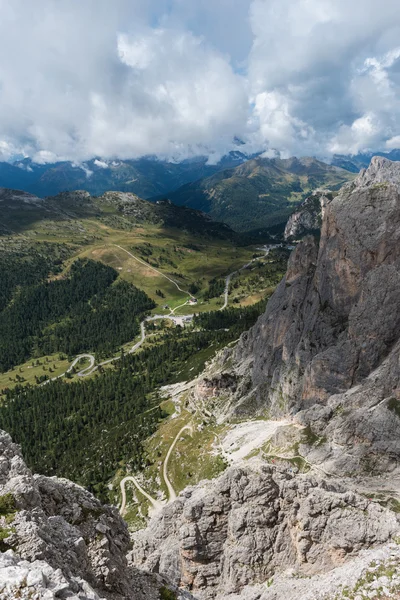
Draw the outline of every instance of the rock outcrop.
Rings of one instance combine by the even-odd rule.
[[[126,556],[131,544],[127,527],[115,507],[104,506],[85,489],[65,479],[32,475],[23,460],[18,446],[13,443],[9,435],[0,431],[0,551],[0,598],[73,598],[81,600],[96,600],[100,598],[110,600],[159,600],[161,588],[168,589],[168,583],[159,578],[128,567]]]
[[[289,242],[293,241],[297,241],[309,234],[315,234],[320,231],[322,223],[322,218],[325,207],[333,198],[334,194],[328,190],[319,189],[314,191],[311,195],[304,200],[299,207],[289,218],[286,225],[284,233],[284,239]]]
[[[236,593],[249,584],[264,583],[271,577],[290,568],[302,577],[337,567],[361,549],[385,542],[399,529],[396,515],[364,497],[347,490],[337,482],[329,482],[309,476],[295,475],[287,470],[269,466],[256,458],[245,465],[230,468],[214,482],[205,482],[193,488],[187,488],[177,500],[152,519],[148,528],[136,534],[132,557],[135,563],[169,578],[172,582],[189,590],[199,599],[222,598],[227,594]]]
[[[346,185],[337,196],[325,205],[319,246],[315,238],[307,237],[296,247],[290,258],[287,273],[269,302],[266,311],[251,330],[242,336],[235,349],[225,352],[215,370],[217,379],[230,374],[236,378],[236,390],[229,394],[216,393],[214,399],[224,417],[262,414],[273,418],[288,414],[304,425],[310,425],[318,436],[326,441],[307,455],[310,460],[318,462],[328,461],[330,471],[341,475],[366,470],[369,474],[398,469],[400,454],[400,393],[398,384],[400,372],[400,164],[376,156],[369,168],[361,172],[354,182]],[[208,376],[208,388],[213,389],[212,377]],[[195,393],[202,396],[201,382]]]

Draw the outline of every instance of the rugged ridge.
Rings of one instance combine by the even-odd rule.
[[[333,200],[334,194],[328,190],[315,190],[309,197],[304,200],[299,207],[289,218],[286,225],[284,233],[284,239],[289,242],[302,239],[305,235],[318,233],[322,224],[322,213],[326,204]]]
[[[18,447],[5,432],[0,431],[0,544],[0,597],[10,599],[18,597],[37,598],[73,598],[83,600],[96,600],[100,598],[110,600],[158,600],[160,589],[168,584],[160,578],[140,572],[127,566],[126,554],[130,547],[130,539],[127,527],[115,507],[104,506],[85,489],[65,479],[33,475],[25,464]]]
[[[293,210],[296,202],[300,202],[313,190],[320,187],[337,189],[355,176],[342,169],[326,164],[314,158],[308,157],[281,159],[258,156],[232,169],[227,169],[212,176],[189,183],[167,194],[168,198],[177,204],[199,209],[210,214],[213,219],[225,222],[238,231],[243,232],[268,228],[278,224],[284,224]]]
[[[380,506],[357,494],[348,491],[337,482],[329,482],[310,476],[295,476],[293,472],[269,466],[254,458],[248,465],[232,467],[216,480],[185,489],[177,500],[152,519],[147,529],[136,533],[132,558],[136,564],[166,576],[174,583],[191,590],[198,599],[221,598],[237,592],[249,584],[263,583],[276,574],[291,568],[302,577],[339,566],[347,558],[356,554],[360,549],[387,541],[398,529],[396,516]]]
[[[230,394],[214,392],[214,403],[220,401],[219,411],[225,416],[262,414],[273,418],[289,414],[304,425],[310,425],[315,433],[326,441],[308,457],[313,460],[329,462],[329,468],[339,474],[357,472],[360,468],[372,473],[397,469],[400,456],[399,436],[400,432],[399,352],[400,236],[400,165],[377,156],[367,171],[362,171],[355,181],[347,186],[325,207],[319,246],[314,238],[306,237],[291,254],[286,275],[269,302],[266,311],[251,330],[242,336],[235,349],[225,352],[208,381],[209,388],[218,390],[218,380],[230,376],[235,378],[235,385]],[[195,392],[204,397],[202,381]]]

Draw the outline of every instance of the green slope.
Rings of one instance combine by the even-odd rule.
[[[225,222],[238,231],[242,232],[266,228],[285,222],[297,203],[303,200],[310,191],[321,186],[335,190],[355,176],[341,168],[326,164],[314,158],[269,159],[258,157],[242,164],[235,168],[222,171],[214,175],[183,186],[167,195],[170,200],[176,204],[198,209],[208,213],[216,220]]]

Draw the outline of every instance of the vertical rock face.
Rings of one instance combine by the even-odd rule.
[[[355,462],[347,461],[348,472],[359,469],[363,454],[375,455],[376,468],[393,469],[397,466],[400,455],[400,394],[399,389],[400,263],[400,164],[376,156],[369,168],[342,189],[338,196],[325,205],[319,246],[313,237],[306,237],[293,252],[290,258],[287,273],[269,302],[265,313],[248,333],[244,334],[236,348],[230,355],[226,373],[240,374],[242,381],[237,384],[237,392],[231,394],[227,414],[250,415],[261,413],[274,417],[286,414],[294,415],[304,423],[314,423],[319,434],[325,437],[335,429],[336,435],[350,444],[353,433],[358,439]]]
[[[164,585],[162,580],[128,567],[126,555],[130,547],[130,539],[127,527],[115,508],[103,505],[83,488],[67,480],[53,477],[33,476],[23,461],[18,445],[13,444],[9,435],[0,430],[0,550],[5,553],[0,555],[0,598],[74,598],[82,600],[96,600],[101,597],[110,600],[158,600],[160,588]]]
[[[257,599],[283,597],[260,587],[246,594],[246,586],[265,581],[290,567],[302,576],[335,568],[361,549],[387,541],[397,528],[397,516],[361,495],[348,491],[337,478],[321,479],[321,474],[338,476],[350,487],[356,487],[350,475],[360,475],[357,485],[369,490],[382,490],[383,481],[372,476],[391,473],[388,485],[399,494],[400,436],[400,164],[378,158],[324,207],[320,242],[309,236],[292,253],[286,274],[256,325],[242,337],[234,350],[225,350],[197,384],[191,399],[217,408],[223,416],[292,416],[295,427],[282,428],[270,444],[285,449],[285,435],[300,456],[280,456],[276,458],[300,458],[315,469],[319,477],[281,470],[256,459],[228,469],[218,480],[186,489],[179,498],[151,521],[147,529],[136,534],[132,559],[136,564],[165,575],[190,590],[200,599],[238,597]]]
[[[317,250],[314,240],[308,239],[293,252],[287,272],[266,312],[239,347],[235,356],[239,363],[249,352],[253,355],[252,379],[254,387],[259,387],[264,402],[270,402],[278,411],[277,398],[281,390],[285,410],[323,401],[332,394],[344,391],[367,376],[387,356],[399,334],[400,315],[399,304],[400,278],[399,268],[400,256],[400,165],[378,157],[372,161],[370,169],[361,173],[354,183],[348,185],[326,207],[322,226],[320,246]],[[381,163],[389,182],[382,182]]]
[[[299,207],[289,218],[286,225],[284,233],[284,239],[290,241],[299,240],[307,234],[311,234],[321,229],[322,220],[322,214],[326,206],[334,197],[333,193],[328,190],[315,190],[309,197],[305,199]]]
[[[395,515],[363,497],[347,491],[337,482],[326,483],[311,477],[297,476],[254,460],[244,466],[232,467],[214,482],[208,482],[185,490],[178,499],[152,520],[148,528],[136,534],[132,557],[137,564],[166,576],[176,584],[192,591],[196,598],[205,599],[217,597],[224,598],[225,594],[238,593],[246,585],[266,581],[276,572],[293,568],[304,576],[341,565],[345,558],[370,545],[385,542],[399,528]]]

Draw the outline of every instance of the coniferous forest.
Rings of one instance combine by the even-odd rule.
[[[77,382],[56,381],[41,387],[19,387],[6,391],[6,399],[0,406],[0,427],[8,431],[21,446],[29,466],[36,472],[67,477],[91,489],[103,499],[107,498],[107,483],[122,462],[138,470],[146,465],[141,443],[154,432],[163,415],[155,391],[159,386],[179,380],[179,374],[186,362],[202,350],[212,347],[216,350],[235,339],[253,324],[265,306],[265,302],[247,308],[229,309],[215,313],[206,313],[195,318],[194,331],[177,327],[161,334],[157,343],[134,354],[124,356],[111,367],[91,379]],[[204,360],[198,362],[192,373],[193,377],[204,365]]]
[[[0,372],[6,371],[14,366],[22,363],[34,354],[41,355],[61,351],[71,355],[86,351],[93,351],[101,355],[111,354],[122,344],[134,338],[139,331],[139,318],[148,310],[155,306],[152,300],[142,291],[124,281],[115,282],[119,274],[113,268],[96,261],[79,259],[73,262],[67,276],[59,278],[47,279],[19,287],[13,297],[13,301],[8,303],[0,313]],[[4,278],[7,282],[4,303],[15,287],[8,268],[7,274]],[[42,264],[42,274],[46,273],[47,265]],[[30,265],[29,274],[35,265]]]

